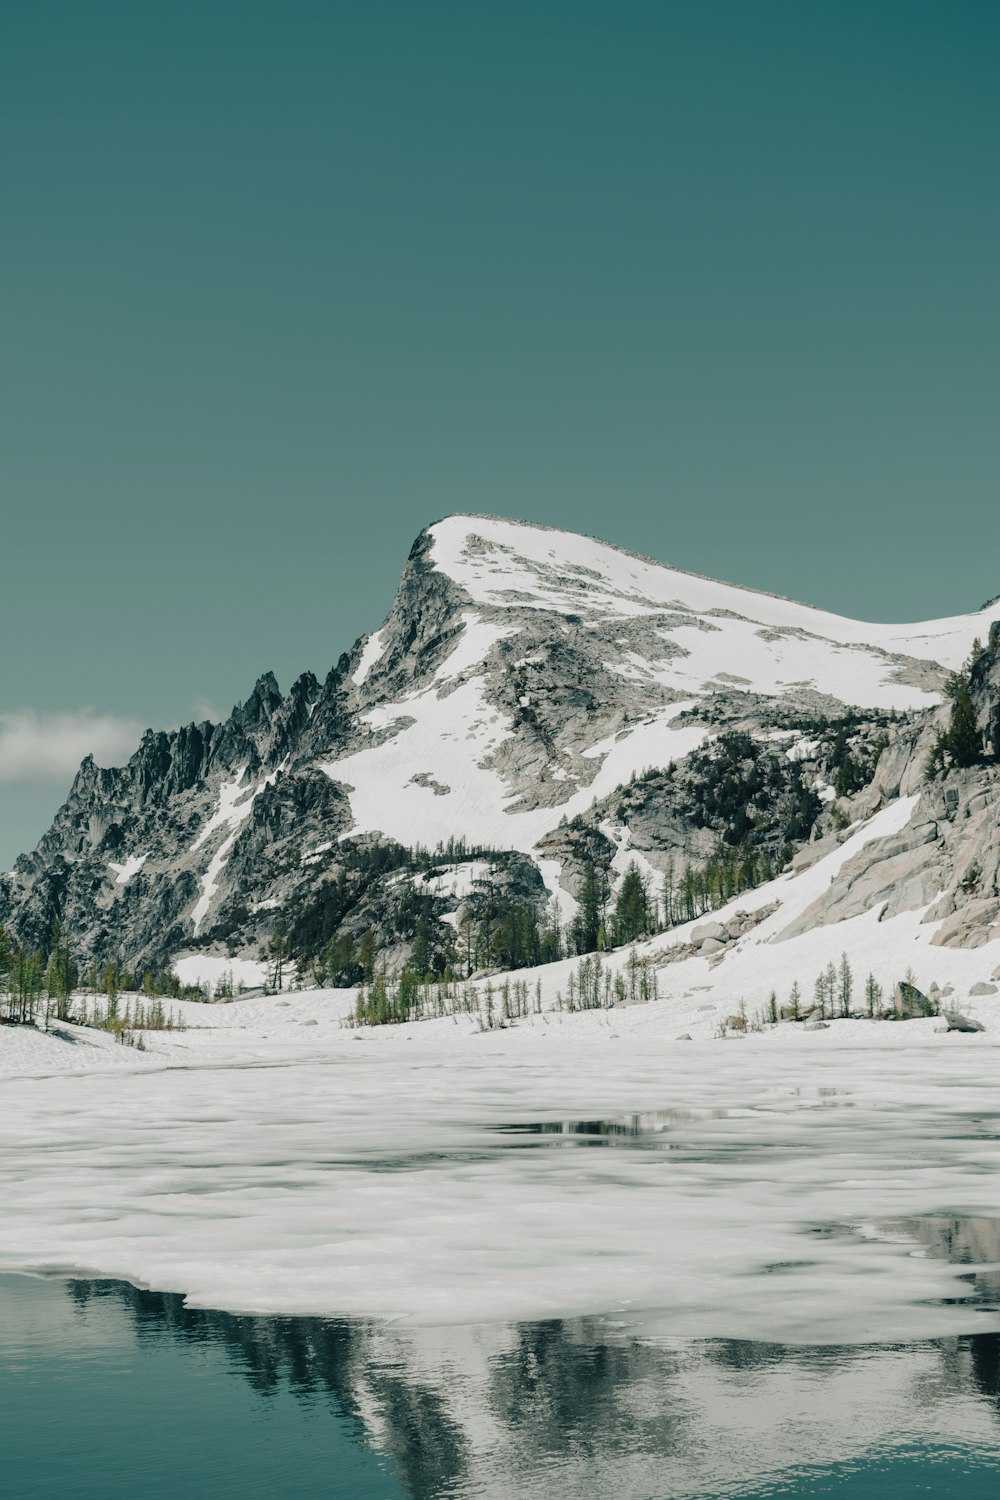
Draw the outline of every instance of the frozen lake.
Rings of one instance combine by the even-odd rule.
[[[450,1021],[366,1033],[290,1024],[272,1034],[189,1031],[164,1042],[158,1056],[45,1039],[75,1070],[6,1078],[0,1133],[0,1270],[107,1276],[186,1295],[192,1304],[241,1312],[381,1318],[431,1325],[613,1315],[657,1334],[789,1342],[865,1342],[1000,1330],[1000,1317],[957,1264],[932,1252],[917,1223],[955,1219],[986,1225],[968,1252],[984,1264],[1000,1258],[993,1231],[1000,1174],[996,1045],[983,1037],[939,1037],[920,1023],[817,1033],[679,1045],[656,1035],[640,1009],[494,1033],[460,1035]]]
[[[153,1038],[145,1054],[98,1041],[9,1034],[0,1141],[0,1318],[5,1346],[5,1448],[13,1444],[18,1496],[199,1494],[392,1496],[667,1497],[992,1493],[1000,1450],[1000,1111],[993,1037],[938,1036],[930,1023],[840,1023],[813,1035],[796,1028],[729,1041],[676,1042],[676,1022],[649,1006],[476,1034],[447,1020],[356,1035],[311,994],[286,1001],[199,1009],[214,1025]]]

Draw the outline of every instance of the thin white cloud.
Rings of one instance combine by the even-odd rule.
[[[64,784],[71,780],[85,756],[91,754],[100,766],[120,765],[135,751],[145,726],[138,721],[85,709],[69,712],[39,712],[29,709],[0,711],[0,784],[27,785]]]
[[[230,710],[220,709],[217,705],[207,698],[199,696],[194,699],[192,707],[192,714],[193,722],[199,724],[207,720],[214,724],[219,724],[224,722],[228,719]]]

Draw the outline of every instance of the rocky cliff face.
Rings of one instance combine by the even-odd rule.
[[[988,647],[975,663],[971,675],[971,693],[976,712],[978,725],[983,734],[986,748],[996,760],[1000,762],[1000,628],[995,621],[990,630]]]
[[[779,865],[809,840],[831,838],[890,799],[916,791],[921,803],[899,849],[866,850],[864,869],[849,870],[809,920],[824,923],[869,905],[935,901],[942,942],[976,941],[995,926],[997,772],[988,768],[923,788],[921,768],[947,674],[961,663],[976,635],[995,639],[973,674],[976,708],[993,756],[1000,756],[1000,684],[994,606],[975,615],[902,627],[868,625],[672,570],[582,537],[487,518],[451,517],[417,538],[385,625],[342,657],[323,682],[305,673],[284,696],[269,673],[224,723],[148,732],[127,766],[105,770],[85,760],[49,832],[0,882],[0,920],[27,944],[42,945],[59,917],[87,960],[120,954],[130,965],[166,964],[184,952],[255,955],[279,921],[293,919],[326,933],[372,925],[401,953],[412,938],[412,875],[372,850],[465,842],[453,863],[470,865],[486,850],[506,851],[507,876],[540,910],[553,895],[570,916],[586,862],[600,863],[615,880],[632,856],[653,875],[674,861],[706,859],[719,842],[753,838]],[[462,876],[422,879],[433,919],[452,917],[463,898]],[[364,906],[341,909],[346,873],[364,869]]]

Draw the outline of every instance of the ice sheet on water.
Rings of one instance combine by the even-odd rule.
[[[315,1061],[284,1052],[191,1067],[116,1069],[113,1076],[9,1080],[0,1157],[0,1268],[83,1270],[186,1293],[199,1305],[254,1311],[366,1315],[437,1324],[609,1313],[658,1333],[818,1342],[901,1338],[1000,1326],[956,1268],[886,1221],[949,1214],[994,1217],[1000,1152],[994,1079],[980,1049],[943,1047],[779,1049],[750,1038],[735,1046],[696,1042],[680,1050],[641,1036],[541,1045],[539,1037],[488,1034],[452,1051],[428,1041],[357,1047],[350,1032],[337,1032]],[[496,1126],[605,1120],[657,1112],[654,1149],[566,1150],[563,1129],[534,1137],[534,1148]]]

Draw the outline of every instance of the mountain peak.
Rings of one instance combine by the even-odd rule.
[[[968,615],[906,624],[881,624],[855,620],[785,598],[678,569],[588,536],[521,521],[456,513],[426,528],[426,556],[432,567],[452,581],[474,605],[493,610],[544,610],[593,622],[684,615],[708,625],[727,618],[785,634],[815,637],[836,645],[929,662],[954,671],[966,658],[975,637],[988,629],[992,615],[1000,616],[1000,601]],[[876,701],[842,692],[843,684],[829,689],[848,702]],[[913,699],[882,706],[917,706]],[[754,681],[754,671],[742,674]]]
[[[659,872],[671,858],[706,858],[719,837],[711,818],[678,799],[670,768],[688,766],[728,732],[764,749],[771,784],[796,807],[793,840],[832,829],[823,738],[803,738],[802,724],[858,724],[862,760],[900,713],[912,737],[937,710],[947,675],[964,661],[976,636],[988,636],[990,612],[910,625],[873,625],[676,569],[587,536],[505,518],[456,513],[428,526],[415,541],[385,624],[355,645],[321,683],[304,672],[284,699],[273,672],[265,672],[227,722],[147,735],[128,768],[99,773],[86,761],[49,835],[0,894],[0,914],[30,941],[44,941],[55,914],[83,932],[94,955],[113,929],[120,947],[147,960],[172,958],[185,943],[221,943],[255,955],[277,917],[314,902],[302,930],[332,933],[340,921],[324,907],[323,874],[379,842],[412,850],[463,841],[520,860],[518,880],[531,901],[544,888],[570,913],[579,884],[581,849],[623,866],[626,848]],[[364,915],[398,945],[412,884],[395,886],[383,871]],[[808,783],[780,748],[788,735],[796,760],[810,766]],[[761,808],[754,807],[746,825],[760,830]]]

